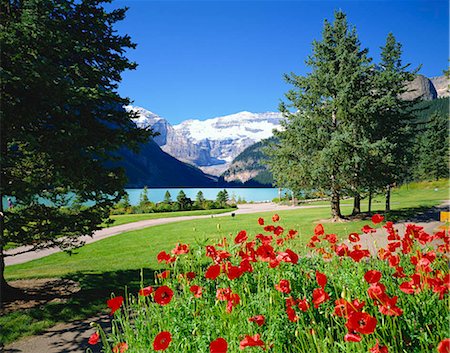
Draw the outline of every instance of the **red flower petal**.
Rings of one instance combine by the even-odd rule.
[[[280,219],[280,218],[278,214],[274,214],[272,218],[273,223],[274,222],[278,222]]]
[[[98,333],[99,332],[94,332],[96,333],[93,333],[90,337],[88,341],[88,344],[92,345],[96,345],[98,343],[100,336]]]
[[[113,315],[115,311],[117,311],[121,306],[124,300],[125,299],[121,296],[119,296],[111,299],[107,300],[107,305],[111,310],[110,316],[111,315]]]
[[[194,285],[190,287],[190,292],[195,296],[193,297],[200,298],[202,295],[202,287],[201,287],[197,285]]]
[[[211,342],[209,348],[210,346],[210,353],[226,353],[228,348],[228,345],[225,339],[221,338],[217,338],[217,339]]]
[[[318,271],[316,271],[316,280],[319,286],[323,288],[324,290],[324,288],[327,283],[327,278],[325,274],[321,273]]]
[[[128,350],[128,346],[126,342],[121,342],[114,346],[112,352],[115,353],[123,353],[127,351]]]
[[[364,276],[364,278],[369,284],[373,283],[376,283],[380,281],[382,274],[380,271],[373,270],[368,270]]]
[[[324,233],[324,226],[323,228],[322,224],[319,224],[315,227],[314,234],[317,236],[323,235]]]
[[[243,243],[244,242],[248,239],[247,234],[248,233],[244,230],[241,230],[237,235],[235,238],[235,244]]]
[[[171,300],[173,296],[173,291],[167,286],[161,286],[155,291],[154,298],[155,302],[161,305],[167,305]]]
[[[167,349],[172,339],[170,332],[164,331],[158,334],[155,338],[153,343],[153,347],[155,351],[162,351]]]
[[[253,322],[257,324],[258,326],[262,326],[265,322],[265,317],[262,315],[258,315],[253,317],[252,317],[248,319],[249,322]]]
[[[381,223],[384,219],[384,216],[383,216],[379,214],[374,214],[372,217],[372,222],[375,224]]]
[[[259,219],[258,217],[258,224],[260,225],[264,225],[264,219],[260,217]]]
[[[154,290],[152,286],[148,286],[148,287],[143,288],[140,290],[139,291],[139,295],[142,296],[148,296],[153,293]]]
[[[207,270],[205,274],[205,278],[215,280],[220,274],[220,265],[211,265]]]

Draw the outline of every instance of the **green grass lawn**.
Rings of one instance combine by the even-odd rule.
[[[109,226],[114,226],[145,220],[157,219],[162,218],[168,218],[185,216],[202,215],[211,215],[229,212],[235,211],[235,208],[230,208],[226,209],[218,209],[204,210],[182,211],[168,212],[154,213],[136,214],[114,215],[110,216],[115,222]]]
[[[244,215],[217,217],[172,223],[124,233],[84,246],[71,255],[64,253],[58,253],[22,264],[6,267],[5,274],[8,280],[28,278],[62,277],[79,281],[82,290],[66,303],[48,304],[38,310],[33,309],[5,315],[0,319],[0,325],[4,333],[0,333],[0,342],[7,342],[23,335],[33,334],[60,321],[65,321],[94,315],[100,308],[105,307],[105,300],[111,292],[122,293],[126,285],[130,291],[138,288],[142,268],[146,284],[152,283],[153,271],[163,268],[156,260],[156,255],[162,250],[169,251],[178,242],[191,244],[197,242],[202,244],[225,237],[232,241],[237,232],[243,229],[254,235],[262,231],[257,222],[258,217],[263,217],[269,222],[273,213],[245,214]],[[386,218],[393,220],[403,219],[419,211],[441,203],[448,198],[448,180],[438,182],[412,184],[392,191],[392,211]],[[331,217],[329,207],[298,209],[279,212],[282,227],[299,230],[299,235],[290,247],[301,249],[310,237],[317,221]],[[326,232],[335,233],[342,237],[353,231],[359,231],[368,220],[324,224]],[[382,211],[384,207],[384,199],[378,196],[373,203],[373,212]],[[344,214],[350,214],[352,206],[343,206],[342,210]],[[145,216],[149,215],[127,215],[120,219],[124,224],[127,217]],[[344,204],[352,204],[351,200],[346,200]],[[365,212],[366,201],[361,204]]]

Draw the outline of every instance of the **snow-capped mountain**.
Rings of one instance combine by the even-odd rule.
[[[149,126],[161,134],[154,139],[162,149],[176,158],[195,165],[206,172],[217,175],[226,169],[232,160],[247,147],[261,140],[272,136],[273,129],[278,128],[282,118],[281,114],[272,112],[260,113],[242,112],[230,115],[203,120],[188,120],[173,126],[164,119],[145,109],[139,107],[127,106],[127,110],[133,110],[139,116],[134,120],[138,126],[145,127]]]

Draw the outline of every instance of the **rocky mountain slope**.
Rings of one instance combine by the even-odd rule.
[[[234,158],[247,147],[265,138],[272,136],[272,130],[278,127],[282,117],[280,113],[255,113],[245,112],[204,120],[187,120],[178,125],[173,126],[164,119],[144,108],[128,106],[127,110],[133,110],[139,116],[135,120],[139,127],[150,127],[160,135],[153,139],[163,150],[178,159],[196,166],[208,173],[219,175],[226,169]]]

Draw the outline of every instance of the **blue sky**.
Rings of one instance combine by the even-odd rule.
[[[340,9],[347,13],[349,22],[355,25],[363,47],[367,47],[375,62],[379,60],[380,47],[384,44],[387,33],[392,32],[403,45],[403,59],[414,67],[422,64],[421,73],[427,76],[439,76],[449,63],[449,2],[432,0],[350,1],[168,1],[120,0],[113,3],[114,7],[130,7],[126,19],[115,26],[120,32],[129,34],[137,45],[137,49],[129,52],[128,56],[139,64],[138,69],[124,73],[119,89],[120,93],[131,98],[135,103],[164,117],[173,125],[189,118],[202,119],[234,113],[245,110],[255,112],[276,111],[280,101],[290,87],[283,80],[283,73],[305,74],[308,69],[304,63],[311,50],[311,44],[314,39],[320,39],[324,19],[333,20],[333,11]]]

